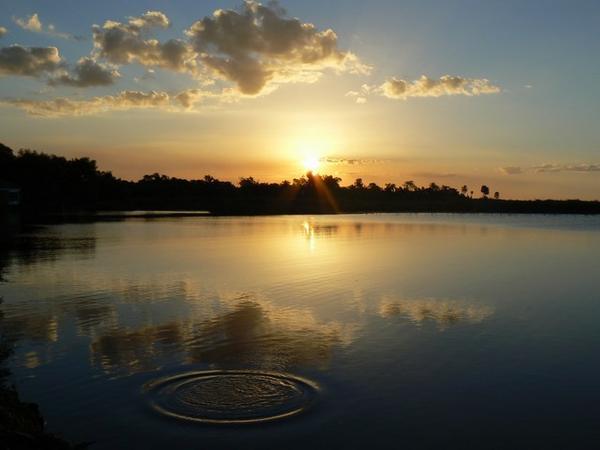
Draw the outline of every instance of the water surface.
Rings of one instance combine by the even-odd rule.
[[[8,364],[23,398],[38,402],[51,430],[75,441],[95,441],[95,449],[158,448],[365,448],[479,448],[483,449],[592,448],[600,444],[600,364],[597,357],[600,346],[600,217],[575,216],[389,214],[377,215],[132,219],[116,222],[57,225],[32,230],[14,240],[14,248],[0,257],[2,330],[14,343],[15,352]],[[277,421],[254,424],[213,424],[182,420],[155,411],[145,385],[198,372],[235,374],[226,382],[203,390],[195,385],[182,396],[187,406],[212,404],[219,415],[231,403],[252,409],[252,395],[279,414],[281,399],[304,400],[289,379],[260,379],[272,373],[314,383],[318,399],[309,409]],[[240,390],[237,382],[244,373],[259,374]]]

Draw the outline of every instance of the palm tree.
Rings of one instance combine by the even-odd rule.
[[[468,191],[468,187],[467,185],[463,185],[461,188],[461,192],[463,196],[466,196]]]
[[[481,192],[486,199],[488,195],[489,195],[490,191],[488,186],[484,185],[482,185],[481,188]]]
[[[497,201],[500,197],[500,194],[497,190],[494,194],[494,197]]]

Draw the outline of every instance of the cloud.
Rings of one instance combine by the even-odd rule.
[[[527,172],[542,173],[576,172],[581,173],[587,173],[600,172],[600,164],[542,164],[537,166],[525,167],[513,166],[500,168],[501,172],[507,175],[511,175],[522,174]]]
[[[155,28],[168,28],[170,25],[170,21],[164,13],[157,11],[148,11],[143,15],[139,17],[129,17],[129,26],[132,30],[134,28],[138,30],[148,29]]]
[[[363,84],[358,91],[350,91],[345,94],[346,96],[355,99],[356,104],[363,104],[367,103],[369,95],[376,91],[376,86],[372,86],[367,84]]]
[[[93,25],[93,38],[95,50],[95,55],[115,64],[127,64],[135,62],[145,66],[155,66],[179,72],[194,72],[196,67],[195,54],[187,42],[177,39],[171,39],[163,43],[155,39],[150,39],[146,36],[151,30],[168,28],[170,24],[168,17],[159,11],[149,11],[139,17],[130,17],[127,23],[122,23],[110,20],[105,22],[103,26]]]
[[[132,91],[123,91],[115,95],[111,96],[96,97],[85,100],[74,100],[67,98],[58,98],[50,100],[29,100],[25,99],[3,100],[2,103],[15,106],[34,116],[50,117],[73,116],[89,115],[112,110],[125,110],[135,108],[152,108],[168,106],[170,103],[170,97],[168,93],[152,91],[148,92]]]
[[[523,173],[523,169],[521,167],[515,166],[509,166],[500,168],[501,172],[507,175],[516,175],[521,174]]]
[[[333,164],[344,165],[356,165],[375,164],[380,163],[386,160],[376,159],[352,158],[344,158],[331,156],[327,156],[319,159],[321,163]]]
[[[93,58],[85,57],[79,60],[74,70],[74,75],[64,74],[57,78],[50,80],[49,84],[54,85],[66,85],[78,87],[107,86],[114,83],[116,79],[120,76],[119,72],[109,65],[98,63]]]
[[[404,100],[411,97],[436,97],[457,95],[474,96],[485,94],[500,93],[500,88],[491,84],[489,80],[485,79],[474,79],[457,76],[444,75],[438,79],[430,78],[424,75],[418,79],[413,81],[407,81],[396,78],[390,78],[379,87],[379,92],[387,98]]]
[[[557,172],[600,172],[600,164],[542,164],[544,165],[535,166],[532,168],[535,172],[540,173],[548,172],[552,173]]]
[[[159,91],[144,92],[140,91],[123,91],[114,95],[100,96],[82,100],[75,100],[63,97],[49,100],[7,99],[0,100],[0,105],[7,105],[19,108],[33,116],[54,118],[55,117],[78,116],[91,115],[116,110],[143,109],[160,109],[168,111],[177,111],[192,110],[195,104],[207,98],[220,98],[218,94],[196,89],[188,89],[175,94]]]
[[[13,18],[16,24],[23,29],[34,32],[42,32],[43,29],[42,24],[37,13],[35,13],[27,19],[19,18]]]
[[[4,60],[1,73],[36,75],[51,74],[49,84],[82,87],[111,85],[119,76],[117,66],[136,63],[152,71],[157,68],[188,74],[207,86],[219,80],[234,84],[221,88],[220,96],[232,100],[241,94],[254,96],[271,92],[281,83],[299,82],[312,83],[318,80],[327,69],[337,72],[367,73],[370,68],[360,62],[356,55],[338,49],[337,36],[331,29],[320,31],[313,25],[288,16],[276,2],[270,2],[267,6],[248,0],[243,3],[239,10],[217,10],[211,15],[195,22],[185,31],[186,39],[172,39],[162,42],[152,36],[155,31],[169,28],[171,23],[168,17],[160,11],[149,11],[139,16],[129,17],[123,22],[108,20],[102,25],[93,25],[92,30],[94,47],[90,55],[81,59],[69,74],[56,49],[55,66],[38,62],[37,66],[32,62],[29,69],[20,69]],[[42,33],[57,33],[52,25],[44,26],[37,13],[23,19],[14,19],[23,29]],[[34,49],[28,50],[22,47],[15,47],[5,51],[4,59],[17,56],[31,59]],[[191,89],[188,94],[181,94],[182,105],[191,104],[200,99]]]
[[[363,104],[367,102],[368,96],[374,94],[383,96],[392,99],[404,100],[414,97],[436,97],[458,95],[473,96],[498,93],[502,90],[486,79],[476,79],[457,76],[446,75],[442,76],[438,79],[432,78],[423,75],[419,78],[412,81],[408,81],[393,77],[387,80],[379,86],[363,84],[358,91],[350,91],[345,95],[355,99],[356,103]]]
[[[389,318],[396,316],[404,317],[411,322],[417,325],[421,325],[429,321],[437,323],[438,327],[442,330],[459,323],[476,324],[481,322],[487,319],[494,314],[494,309],[490,307],[482,305],[472,304],[462,301],[429,299],[403,300],[395,301],[385,298],[381,301],[379,312],[382,317]]]
[[[198,53],[200,61],[218,77],[233,82],[241,94],[254,95],[260,94],[270,84],[294,82],[313,82],[319,78],[325,69],[332,69],[341,72],[366,73],[369,69],[366,65],[362,64],[355,55],[338,49],[337,35],[330,29],[320,31],[312,24],[302,22],[298,19],[288,17],[285,11],[274,1],[267,6],[254,1],[249,0],[244,3],[239,11],[218,9],[211,17],[206,17],[196,22],[186,31],[194,50]]]
[[[0,26],[0,38],[1,38],[7,34],[8,32],[8,30],[4,27]]]
[[[25,30],[37,33],[41,33],[56,37],[65,39],[84,40],[84,38],[79,36],[75,36],[69,33],[59,32],[53,24],[48,24],[45,28],[37,13],[35,13],[27,18],[13,18],[13,21],[20,27]]]
[[[47,74],[53,73],[63,68],[64,64],[56,47],[25,47],[18,45],[12,45],[12,46],[0,48],[0,75],[14,75],[38,77]]]
[[[184,108],[189,110],[197,103],[201,101],[205,98],[214,95],[199,89],[188,89],[179,93],[174,97],[177,102]]]

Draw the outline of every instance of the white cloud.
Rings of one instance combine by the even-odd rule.
[[[8,30],[4,27],[0,26],[0,38],[1,38],[7,34],[8,32]]]
[[[43,29],[42,24],[37,13],[36,13],[27,18],[15,18],[14,20],[17,25],[23,29],[34,32],[41,32]]]
[[[37,13],[34,14],[26,18],[13,18],[14,22],[20,27],[25,30],[37,33],[41,33],[56,37],[65,39],[69,39],[82,40],[82,38],[78,36],[74,36],[69,33],[59,32],[53,24],[49,24],[45,27],[42,22]]]
[[[320,31],[313,24],[302,22],[298,19],[288,17],[285,11],[274,1],[266,6],[254,1],[249,0],[244,2],[240,10],[216,10],[211,17],[206,17],[194,23],[186,32],[201,62],[210,69],[217,77],[233,82],[240,93],[247,95],[256,95],[261,93],[271,84],[295,82],[314,82],[321,76],[324,70],[331,69],[338,72],[367,73],[370,68],[360,62],[356,55],[338,49],[338,41],[336,33],[330,29]]]

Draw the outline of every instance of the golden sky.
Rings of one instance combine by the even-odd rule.
[[[595,120],[600,102],[593,75],[599,64],[581,49],[582,42],[599,44],[598,33],[592,19],[599,9],[587,3],[577,12],[558,2],[541,21],[532,4],[511,11],[462,1],[434,4],[418,2],[337,2],[269,3],[189,2],[104,2],[91,8],[60,1],[48,6],[30,0],[3,2],[0,23],[0,134],[2,142],[14,148],[31,148],[67,156],[89,156],[117,176],[134,180],[154,171],[177,177],[200,178],[207,174],[234,181],[245,175],[272,182],[301,176],[308,168],[342,177],[344,185],[359,177],[379,183],[413,180],[419,184],[434,182],[459,187],[465,184],[477,192],[483,183],[506,198],[600,198],[599,134]],[[553,33],[560,22],[560,39]],[[525,19],[537,17],[535,26]]]

